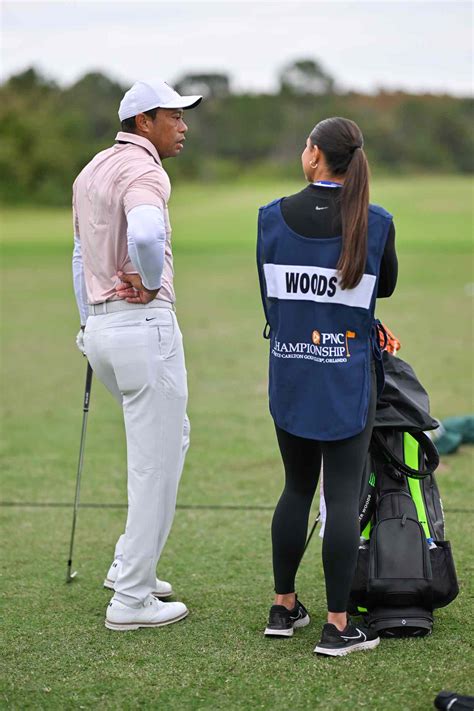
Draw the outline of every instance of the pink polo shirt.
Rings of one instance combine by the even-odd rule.
[[[117,271],[137,273],[129,258],[127,246],[127,226],[126,215],[131,209],[140,205],[154,205],[163,210],[166,229],[165,260],[162,276],[162,286],[156,298],[175,302],[173,283],[173,259],[171,247],[171,230],[167,205],[171,190],[170,180],[162,165],[157,150],[147,138],[120,131],[116,137],[117,144],[97,154],[84,168],[75,180],[73,187],[74,232],[80,239],[84,273],[88,302],[92,304],[115,299],[115,287],[118,282]]]

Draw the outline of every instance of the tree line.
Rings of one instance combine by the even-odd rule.
[[[182,177],[204,181],[247,179],[251,177],[297,177],[301,175],[300,157],[307,135],[318,121],[329,116],[345,116],[357,122],[364,133],[366,150],[373,171],[393,174],[410,172],[469,173],[473,170],[474,141],[472,132],[473,102],[470,98],[380,91],[375,95],[339,91],[334,80],[312,59],[292,63],[281,72],[279,91],[274,94],[237,94],[231,92],[229,80],[225,74],[188,74],[174,84],[181,93],[202,93],[206,97],[199,109],[185,114],[190,130],[190,139],[179,159],[165,164],[174,179]],[[96,152],[112,144],[119,125],[117,109],[126,88],[102,73],[88,73],[71,86],[63,87],[31,68],[9,78],[0,88],[0,201],[5,204],[24,203],[51,205],[69,205],[72,180]]]

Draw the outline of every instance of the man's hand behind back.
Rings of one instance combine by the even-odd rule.
[[[146,289],[143,284],[139,274],[127,274],[120,271],[117,274],[121,282],[116,288],[116,295],[120,298],[130,303],[146,304],[154,300],[159,290],[160,289],[152,290]]]

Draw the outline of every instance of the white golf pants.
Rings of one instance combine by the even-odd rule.
[[[170,530],[174,516],[178,486],[189,442],[190,426],[186,415],[187,387],[182,337],[174,311],[170,308],[156,307],[153,302],[145,307],[129,309],[117,312],[89,316],[84,335],[85,351],[94,372],[122,406],[126,432],[128,475],[128,513],[125,533],[119,538],[116,551],[122,562],[115,588],[115,598],[128,605],[140,606],[155,587],[156,566]]]

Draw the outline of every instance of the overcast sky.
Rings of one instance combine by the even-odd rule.
[[[242,1],[188,2],[157,0],[153,2],[68,0],[27,2],[4,0],[2,4],[2,45],[1,80],[32,65],[63,84],[71,83],[88,71],[99,70],[127,85],[140,78],[163,77],[171,83],[185,73],[228,72],[235,90],[268,91],[276,90],[278,72],[287,63],[300,58],[314,58],[320,61],[342,88],[372,92],[380,88],[472,95],[472,3],[453,0],[384,0],[362,1],[318,0],[275,2],[264,0]]]

